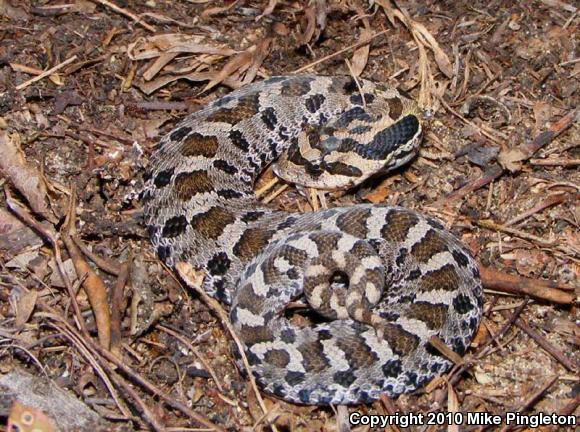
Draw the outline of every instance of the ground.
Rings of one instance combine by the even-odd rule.
[[[91,430],[187,430],[214,425],[227,430],[348,430],[344,409],[293,406],[263,395],[263,405],[232,359],[230,336],[214,308],[185,286],[157,258],[140,223],[139,181],[157,141],[186,115],[233,88],[274,75],[302,72],[359,76],[396,85],[416,98],[424,112],[425,132],[421,154],[404,169],[347,193],[312,193],[308,200],[293,186],[274,182],[268,169],[257,184],[265,199],[290,212],[365,202],[383,202],[414,208],[439,219],[463,241],[481,264],[486,290],[484,319],[471,348],[456,369],[413,394],[347,410],[368,413],[486,412],[503,415],[507,412],[579,414],[579,339],[577,299],[580,255],[578,194],[580,190],[578,110],[580,69],[578,54],[578,11],[573,2],[550,0],[524,2],[482,1],[342,1],[242,1],[185,0],[36,2],[0,0],[0,269],[0,387],[17,371],[25,371],[64,390],[99,414]],[[483,427],[464,423],[457,429],[449,425],[413,426],[408,430],[511,430],[507,425]],[[0,423],[23,424],[9,397],[3,405],[0,396]],[[46,431],[49,426],[37,406],[21,394],[19,399]],[[110,309],[111,352],[99,348],[110,343],[97,329]],[[61,430],[78,428],[64,416],[56,420]],[[68,295],[82,286],[74,303]],[[20,393],[12,387],[4,395]]]

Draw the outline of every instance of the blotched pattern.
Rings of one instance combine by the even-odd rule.
[[[277,159],[273,169],[280,177],[307,186],[330,189],[350,188],[374,174],[397,168],[412,159],[418,150],[421,128],[415,103],[389,86],[346,77],[291,76],[277,77],[236,90],[188,117],[161,141],[153,157],[143,193],[150,237],[160,256],[169,266],[183,260],[206,271],[203,288],[231,308],[231,320],[243,343],[255,377],[264,390],[289,401],[308,404],[349,404],[373,401],[383,392],[392,397],[414,389],[451,366],[427,341],[436,335],[457,352],[464,352],[479,323],[482,305],[482,288],[476,264],[462,245],[437,222],[408,209],[376,205],[361,205],[304,214],[285,213],[259,203],[251,187],[263,168]],[[322,317],[309,327],[299,327],[283,313],[288,302],[302,298]]]

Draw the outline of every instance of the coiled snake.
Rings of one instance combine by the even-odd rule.
[[[144,190],[145,212],[151,239],[159,255],[169,266],[183,260],[206,271],[203,288],[230,308],[231,321],[244,345],[256,381],[268,392],[292,402],[308,404],[353,404],[376,400],[382,392],[390,396],[413,390],[451,365],[427,341],[435,334],[457,353],[464,351],[479,323],[482,305],[482,288],[476,263],[462,245],[437,222],[411,210],[381,205],[359,205],[301,214],[283,212],[262,204],[253,193],[253,181],[266,166],[276,160],[274,170],[278,176],[301,185],[329,189],[350,188],[377,173],[389,171],[406,163],[416,155],[422,130],[415,102],[389,86],[345,77],[299,76],[277,76],[232,92],[186,118],[161,141],[152,159]],[[304,297],[316,312],[313,324],[304,326],[284,313],[287,303]]]

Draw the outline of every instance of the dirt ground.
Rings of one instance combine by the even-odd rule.
[[[0,371],[0,423],[25,432],[31,419],[44,432],[55,422],[58,430],[191,430],[366,431],[368,426],[348,424],[348,413],[395,414],[449,412],[580,414],[578,283],[580,252],[578,85],[580,78],[578,3],[570,1],[378,1],[225,1],[203,0],[28,1],[0,0]],[[396,85],[416,98],[424,111],[425,134],[420,155],[404,169],[346,193],[311,193],[307,200],[294,186],[274,182],[268,169],[257,183],[264,199],[292,212],[367,202],[403,205],[436,217],[461,238],[481,264],[486,293],[484,319],[471,348],[453,370],[414,393],[360,407],[300,407],[262,395],[262,401],[233,361],[230,336],[216,311],[159,262],[140,223],[141,208],[137,196],[141,176],[157,141],[185,116],[232,89],[265,77],[304,72],[326,75],[353,75]],[[498,426],[470,424],[464,416],[460,425],[387,426],[386,431],[532,430],[504,423]],[[542,430],[574,430],[566,426],[543,426]],[[79,290],[74,302],[68,293]]]

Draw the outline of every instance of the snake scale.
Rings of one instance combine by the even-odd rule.
[[[427,342],[434,334],[459,354],[465,350],[478,325],[482,307],[482,288],[476,263],[459,241],[435,220],[401,207],[364,204],[300,214],[284,212],[259,202],[253,191],[254,180],[272,162],[276,175],[299,185],[328,189],[349,189],[375,174],[390,171],[410,161],[418,152],[421,130],[417,105],[403,93],[386,85],[348,77],[301,75],[275,77],[244,87],[214,101],[189,116],[159,142],[146,175],[143,196],[146,221],[152,242],[162,260],[171,266],[182,260],[206,271],[202,289],[230,308],[230,319],[243,345],[257,383],[267,392],[297,404],[350,404],[371,402],[384,393],[392,397],[415,389],[452,364]],[[312,310],[309,320],[288,314],[287,305],[296,299]]]

